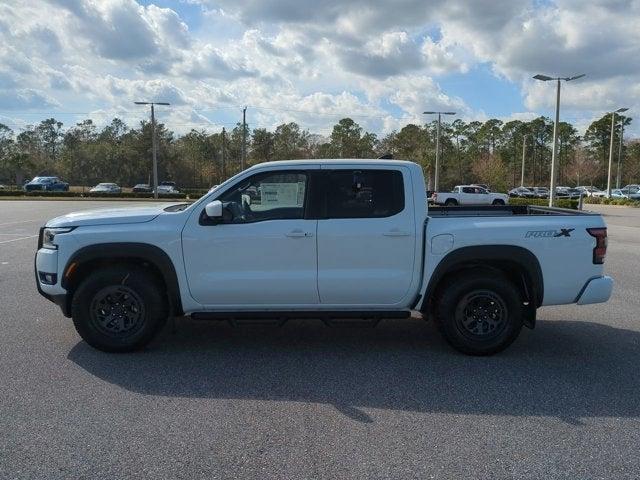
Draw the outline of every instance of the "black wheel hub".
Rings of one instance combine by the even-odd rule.
[[[473,339],[482,340],[493,338],[500,334],[507,325],[508,313],[506,304],[502,298],[494,292],[486,290],[476,290],[465,295],[460,301],[456,309],[455,317],[456,323],[461,332],[466,336]]]
[[[98,330],[107,335],[114,337],[123,337],[132,335],[139,330],[142,326],[144,318],[144,305],[139,295],[133,290],[127,286],[123,285],[115,285],[106,287],[97,292],[91,303],[90,312],[92,321]]]

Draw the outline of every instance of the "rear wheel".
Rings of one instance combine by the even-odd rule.
[[[93,347],[106,352],[125,352],[142,348],[157,334],[167,320],[168,310],[162,287],[153,275],[138,266],[114,266],[95,271],[82,282],[74,294],[71,307],[72,318],[76,329],[82,338]]]
[[[494,271],[477,271],[472,270],[461,272],[450,279],[440,289],[436,299],[435,312],[438,328],[447,342],[461,352],[472,355],[490,355],[506,349],[517,337],[522,327],[524,310],[519,291],[506,277]]]
[[[458,201],[454,199],[447,199],[444,204],[446,206],[454,206],[458,205]]]
[[[503,200],[499,199],[495,199],[494,201],[493,199],[492,205],[497,205],[495,206],[501,205],[505,205],[505,202]]]

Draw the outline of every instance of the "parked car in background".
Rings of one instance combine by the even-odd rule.
[[[535,198],[535,194],[532,191],[525,187],[521,186],[522,187],[518,187],[511,189],[508,193],[509,197],[522,198]]]
[[[163,182],[159,182],[158,186],[168,187],[172,187],[175,189],[177,189],[176,184],[176,182],[172,181],[161,181]]]
[[[30,181],[26,183],[23,187],[25,191],[69,191],[69,184],[60,180],[58,177],[52,176],[37,176]]]
[[[631,186],[632,187],[627,187],[620,189],[621,193],[631,200],[640,200],[640,189],[637,189]]]
[[[121,187],[114,183],[100,183],[89,191],[92,193],[119,194],[122,193]]]
[[[622,190],[627,190],[640,191],[640,184],[630,184],[623,187]]]
[[[146,184],[137,184],[132,188],[132,192],[137,193],[152,193],[152,189],[150,185]]]
[[[431,200],[434,204],[453,206],[458,205],[506,205],[508,202],[508,194],[492,193],[481,187],[472,185],[455,186],[451,193],[441,192],[436,192],[432,195]]]
[[[548,188],[544,187],[525,187],[529,190],[534,194],[535,198],[548,198],[549,196],[549,192]]]
[[[628,188],[627,187],[620,189],[611,189],[611,198],[625,199],[640,200],[640,190],[635,190],[632,188]],[[591,196],[598,198],[607,198],[607,190],[600,191],[593,192]]]
[[[577,189],[583,192],[583,196],[600,196],[597,194],[603,193],[607,193],[594,186],[578,186]]]
[[[601,197],[606,197],[607,195],[607,194],[606,190],[599,190],[597,191],[591,192],[591,196],[596,198]]]
[[[160,184],[159,186],[158,184],[157,191],[158,195],[176,194],[181,192],[174,187],[176,186],[168,185],[164,185]]]
[[[628,199],[629,197],[623,193],[622,189],[612,189],[611,194],[611,198],[622,199]],[[605,191],[605,195],[606,197],[606,193]]]
[[[8,189],[6,185],[2,184],[0,184],[0,190],[6,190]]]
[[[581,194],[581,190],[575,188],[563,186],[557,186],[556,189],[556,195],[555,193],[556,198],[574,199],[578,199]]]

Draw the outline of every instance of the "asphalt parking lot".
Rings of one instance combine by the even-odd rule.
[[[179,319],[175,335],[168,328],[144,353],[111,355],[95,351],[79,339],[70,321],[35,291],[33,260],[39,226],[47,219],[66,212],[98,206],[113,206],[114,202],[0,201],[0,478],[154,478],[355,479],[542,478],[585,479],[636,478],[640,477],[640,209],[597,207],[606,214],[610,238],[607,271],[617,280],[613,298],[607,305],[542,308],[535,331],[526,330],[509,350],[491,358],[468,358],[447,347],[429,323],[416,320],[382,322],[376,329],[330,329],[315,321],[291,322],[277,330],[232,329],[225,324]]]

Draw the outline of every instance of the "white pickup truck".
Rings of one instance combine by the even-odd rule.
[[[489,192],[487,189],[477,185],[460,185],[453,188],[452,192],[434,192],[431,198],[431,202],[438,205],[452,206],[461,205],[506,205],[509,200],[509,196],[505,194]]]
[[[189,315],[200,319],[229,319],[236,323],[280,323],[290,318],[319,318],[330,324],[374,323],[380,319],[406,318],[415,310],[434,320],[447,341],[461,352],[483,356],[503,350],[517,337],[523,325],[534,328],[537,308],[543,305],[604,303],[611,296],[613,280],[602,273],[607,243],[605,223],[599,214],[549,208],[524,206],[428,208],[422,168],[411,162],[387,160],[307,160],[263,163],[238,174],[193,203],[85,211],[54,218],[41,229],[35,263],[38,292],[59,305],[88,344],[105,351],[128,351],[145,346],[171,316]]]

